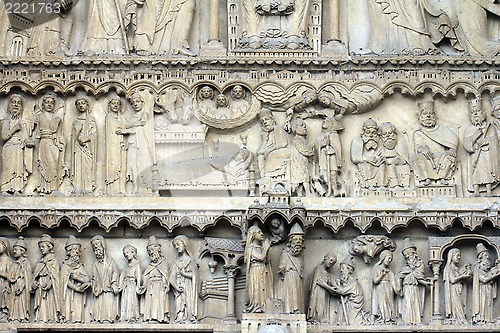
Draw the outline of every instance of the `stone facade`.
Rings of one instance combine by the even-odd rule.
[[[0,0],[0,237],[0,330],[155,330],[256,332],[260,330],[284,330],[297,333],[338,330],[451,331],[466,328],[479,332],[499,331],[500,305],[496,303],[497,282],[500,275],[499,198],[500,194],[500,71],[500,9],[495,2],[472,0],[450,1],[426,0],[131,0],[45,1],[37,8]]]

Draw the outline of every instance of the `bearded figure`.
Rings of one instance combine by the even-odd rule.
[[[398,138],[396,128],[391,122],[386,122],[380,125],[380,132],[383,148],[383,155],[385,160],[387,183],[390,188],[408,188],[410,184],[410,169],[408,149],[405,141]]]
[[[363,123],[362,131],[361,135],[353,140],[351,146],[351,159],[358,169],[358,174],[361,187],[372,189],[382,187],[387,185],[385,174],[385,169],[386,167],[383,146],[380,135],[380,130],[378,124],[371,118]]]
[[[445,126],[436,124],[436,117],[433,101],[424,101],[419,103],[419,121],[422,127],[414,132],[415,156],[415,175],[420,184],[424,186],[430,185],[434,182],[440,185],[448,185],[453,175],[456,165],[456,154],[458,143],[458,137],[452,130]]]
[[[279,288],[277,293],[280,297],[284,304],[284,313],[304,313],[304,289],[303,260],[300,256],[303,250],[304,232],[300,225],[295,224],[290,231],[287,244],[284,248],[280,258],[280,263],[278,269],[278,275],[280,278]]]
[[[492,123],[487,121],[485,112],[482,108],[480,98],[469,102],[469,114],[472,125],[468,126],[465,130],[463,144],[465,149],[468,153],[469,187],[469,191],[473,191],[473,196],[479,196],[480,192],[486,192],[486,196],[491,196],[491,189],[496,186],[499,180],[499,171],[498,148],[499,138]]]

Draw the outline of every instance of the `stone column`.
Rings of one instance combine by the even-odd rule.
[[[431,259],[429,262],[433,272],[433,288],[434,292],[433,298],[432,321],[439,321],[443,319],[441,311],[440,286],[440,268],[443,262],[443,259]]]
[[[219,0],[210,0],[210,8],[209,12],[210,18],[209,39],[209,43],[218,42],[220,42],[219,37]]]
[[[330,22],[329,23],[329,38],[327,42],[329,44],[339,43],[340,42],[339,19],[339,0],[330,0],[329,7],[330,5],[329,18]]]
[[[227,315],[224,321],[230,323],[236,323],[235,306],[235,279],[238,272],[240,268],[237,264],[233,263],[229,263],[224,265],[223,267],[227,275],[228,283],[228,290],[227,311]]]

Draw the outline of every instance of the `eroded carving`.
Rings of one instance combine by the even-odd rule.
[[[102,323],[114,323],[119,317],[119,301],[118,297],[119,289],[119,272],[114,260],[107,255],[105,242],[103,237],[99,235],[92,237],[91,244],[95,257],[92,266],[92,278],[91,282],[93,298],[90,312],[92,321]]]
[[[452,324],[467,324],[466,313],[466,303],[467,289],[466,280],[472,276],[472,269],[470,264],[467,264],[461,267],[458,266],[461,258],[461,251],[457,248],[452,248],[448,253],[448,258],[443,273],[446,322]]]
[[[139,322],[140,318],[139,303],[139,295],[142,290],[142,273],[139,260],[137,258],[137,249],[128,243],[123,249],[123,255],[127,261],[127,265],[120,274],[119,287],[121,294],[120,311],[121,309],[120,321],[125,322],[134,323]]]
[[[348,250],[350,254],[355,255],[362,256],[365,263],[369,264],[374,257],[380,252],[385,249],[389,250],[393,252],[396,248],[395,242],[386,236],[368,235],[360,235],[353,240],[349,241],[348,246]]]
[[[491,122],[486,119],[486,115],[481,104],[481,99],[477,99],[469,102],[469,114],[472,125],[468,126],[465,130],[463,144],[464,148],[469,154],[468,164],[469,166],[469,190],[472,190],[474,196],[479,196],[480,192],[486,192],[486,196],[492,196],[491,189],[498,184],[500,175],[498,155],[499,143],[499,138]]]
[[[66,258],[61,266],[61,283],[62,287],[61,294],[61,322],[80,323],[85,322],[85,316],[87,301],[87,296],[85,292],[90,285],[91,278],[81,261],[81,243],[71,234],[65,246],[66,254]]]
[[[300,257],[303,250],[304,232],[299,224],[294,224],[291,229],[288,235],[288,242],[283,249],[280,259],[280,262],[277,270],[279,278],[278,285],[278,297],[282,300],[284,308],[283,309],[284,313],[304,313],[304,266],[303,259]]]
[[[51,323],[58,322],[61,313],[60,294],[60,264],[54,252],[54,243],[51,235],[43,234],[38,244],[42,257],[36,262],[33,273],[33,279],[31,287],[31,291],[34,295],[34,318],[35,322]]]
[[[10,309],[9,321],[25,323],[29,322],[31,310],[30,307],[30,288],[32,280],[32,269],[27,254],[27,245],[24,237],[20,236],[13,245],[14,262],[10,273],[9,280],[11,284],[11,293],[12,305]]]
[[[262,231],[258,226],[254,225],[249,228],[247,232],[247,240],[245,250],[246,279],[245,302],[245,312],[264,312],[267,299],[273,298],[273,278],[270,265],[269,252],[272,242],[268,239],[264,239],[264,235]]]
[[[331,269],[337,261],[337,257],[331,252],[325,255],[322,262],[315,267],[312,273],[311,283],[309,288],[310,296],[307,318],[308,320],[316,323],[329,324],[335,323],[337,321],[336,314],[336,307],[339,305],[332,298],[332,288],[335,282]]]
[[[472,299],[473,315],[472,319],[473,323],[478,324],[490,323],[494,320],[493,309],[493,304],[496,294],[496,280],[500,275],[500,269],[497,261],[494,267],[491,267],[490,255],[488,250],[483,243],[478,243],[476,247],[477,257],[478,261],[474,264],[473,275],[473,284]]]
[[[23,115],[26,103],[23,97],[18,94],[14,94],[9,97],[7,108],[9,117],[1,122],[1,137],[4,142],[2,152],[2,162],[3,167],[0,179],[0,191],[12,194],[18,193],[19,194],[24,191],[28,177],[32,173],[33,163],[33,149],[35,144],[31,137],[33,129],[29,121],[27,121]]]
[[[393,253],[388,250],[383,250],[380,254],[380,259],[374,266],[372,272],[373,291],[372,296],[372,313],[375,317],[375,320],[386,324],[391,323],[395,323],[397,318],[395,304],[395,276],[389,267],[393,259]]]
[[[188,237],[181,235],[174,238],[172,243],[177,252],[177,256],[172,264],[170,272],[170,280],[175,300],[175,322],[180,323],[196,323],[198,320],[198,295],[199,291],[198,280],[198,264],[188,248]]]

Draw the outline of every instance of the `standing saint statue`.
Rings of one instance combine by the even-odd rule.
[[[188,56],[195,56],[190,47],[189,38],[192,27],[195,9],[196,9],[196,0],[170,0],[163,2],[163,6],[159,8],[155,29],[156,34],[154,44],[154,49],[157,54],[168,54]]]
[[[97,141],[97,124],[95,118],[90,114],[92,111],[88,97],[78,97],[75,102],[76,109],[78,113],[77,119],[73,122],[71,138],[71,147],[72,151],[71,160],[71,181],[73,188],[73,193],[77,195],[84,195],[92,193],[94,191],[96,184]]]
[[[197,323],[198,301],[198,281],[199,277],[198,268],[198,264],[193,256],[187,248],[188,240],[187,236],[179,235],[171,242],[178,254],[170,270],[170,282],[174,293],[176,310],[175,322],[180,323]]]
[[[409,238],[405,238],[403,245],[402,254],[406,261],[405,267],[396,274],[396,288],[398,295],[402,297],[399,310],[404,324],[410,324],[414,325],[421,324],[424,313],[425,286],[431,285],[431,282],[424,276],[424,263],[417,254],[415,245]]]
[[[118,285],[119,279],[119,272],[114,260],[107,255],[103,236],[97,235],[92,238],[91,245],[96,258],[92,265],[92,278],[91,283],[92,289],[92,293],[94,297],[90,313],[93,322],[106,323],[114,323],[119,317],[119,301],[118,297],[119,289]]]
[[[66,254],[66,258],[61,266],[61,283],[62,287],[61,294],[61,322],[77,323],[81,323],[85,322],[85,317],[86,303],[87,296],[85,292],[90,285],[90,281],[91,279],[84,266],[81,260],[81,243],[72,235],[70,235],[65,246]]]
[[[55,94],[50,93],[43,96],[41,100],[40,107],[41,112],[35,117],[35,134],[36,138],[40,139],[39,146],[38,156],[36,161],[39,173],[39,184],[36,190],[40,193],[50,194],[58,189],[62,182],[65,169],[64,159],[65,153],[65,139],[63,133],[63,128],[62,119],[56,113],[59,108],[58,98]]]
[[[380,254],[380,259],[375,265],[372,271],[373,292],[372,293],[372,314],[378,319],[379,319],[384,323],[394,323],[396,320],[396,315],[394,298],[396,289],[394,273],[388,268],[393,259],[393,253],[388,250],[383,250]]]
[[[9,97],[7,111],[11,115],[2,121],[0,127],[1,138],[4,142],[2,150],[2,169],[0,179],[0,191],[12,194],[23,192],[29,175],[32,173],[33,159],[33,149],[35,145],[31,137],[32,129],[28,122],[23,119],[23,114],[25,103],[24,98],[18,94],[14,94]]]
[[[88,8],[87,27],[82,47],[82,51],[88,54],[96,54],[100,55],[107,54],[125,54],[129,51],[126,46],[126,40],[123,20],[121,12],[123,7],[120,0],[88,0]]]
[[[499,138],[491,122],[487,120],[486,115],[481,104],[481,99],[476,99],[469,102],[469,112],[470,120],[472,124],[465,129],[464,136],[463,145],[465,149],[469,154],[469,174],[470,190],[472,190],[474,196],[479,196],[480,191],[485,191],[487,196],[491,196],[492,188],[497,185],[500,180],[500,166],[498,154],[499,146]]]
[[[9,278],[11,284],[12,302],[8,321],[26,323],[30,321],[30,285],[32,281],[32,268],[26,253],[27,249],[27,244],[23,237],[19,236],[18,240],[14,243],[13,252],[15,261],[13,263]]]
[[[262,230],[256,225],[249,227],[247,234],[247,241],[245,249],[246,280],[245,299],[245,310],[247,313],[256,312],[264,312],[266,300],[273,297],[272,274],[269,259],[269,251],[271,244],[270,239],[265,239]]]
[[[500,276],[500,270],[496,266],[491,269],[490,255],[483,243],[479,243],[476,247],[478,261],[474,264],[473,277],[473,288],[472,297],[473,312],[472,322],[478,324],[490,323],[494,321],[493,311],[493,302],[496,297],[497,285],[496,279]]]
[[[278,294],[284,305],[284,313],[304,313],[304,265],[303,260],[300,256],[303,250],[304,234],[302,227],[298,224],[294,224],[288,236],[288,242],[283,249],[280,259],[279,266],[277,271],[280,278],[278,286]]]
[[[467,323],[466,314],[466,299],[467,291],[465,283],[466,279],[472,276],[471,264],[466,265],[461,268],[457,267],[461,258],[461,254],[460,250],[456,248],[452,248],[448,253],[448,258],[443,273],[445,304],[445,313],[447,322],[453,324],[458,324],[462,325]]]
[[[7,321],[7,319],[11,310],[11,288],[9,279],[9,275],[11,270],[13,266],[14,261],[10,255],[9,251],[10,247],[9,243],[7,239],[2,237],[0,240],[0,321]]]
[[[120,277],[119,286],[121,293],[121,313],[120,318],[121,322],[136,323],[140,321],[139,302],[139,294],[141,290],[142,282],[142,274],[139,261],[137,258],[137,249],[133,246],[129,244],[123,248],[123,255],[127,261],[127,265],[121,273]]]
[[[146,321],[150,322],[167,323],[169,322],[169,292],[170,288],[169,273],[169,266],[166,259],[162,253],[160,244],[155,236],[150,236],[147,248],[148,255],[152,259],[143,273],[143,278],[144,294],[141,305],[141,313]]]
[[[34,293],[34,318],[36,322],[51,323],[58,322],[61,308],[60,305],[60,267],[59,262],[54,252],[54,243],[51,235],[43,234],[38,244],[42,257],[36,263],[33,273],[33,281],[31,287],[31,292]]]
[[[318,160],[318,164],[317,177],[321,184],[325,184],[326,190],[319,187],[315,188],[319,191],[321,196],[338,196],[340,191],[340,185],[339,176],[343,165],[342,150],[339,131],[344,129],[333,115],[323,119],[322,126],[322,132],[316,141],[316,152]]]
[[[116,93],[112,93],[108,100],[107,107],[107,113],[105,119],[106,165],[106,177],[105,181],[106,191],[107,195],[122,195],[126,193],[126,185],[128,178],[127,170],[128,156],[128,136],[122,132],[126,122],[124,115],[125,106],[124,102]]]
[[[307,138],[307,127],[305,121],[301,119],[296,119],[293,124],[293,127],[295,134],[291,144],[290,178],[291,182],[291,191],[292,195],[303,196],[308,196],[311,192],[310,182],[311,182],[309,166],[310,159],[314,156],[314,145],[308,143]]]

